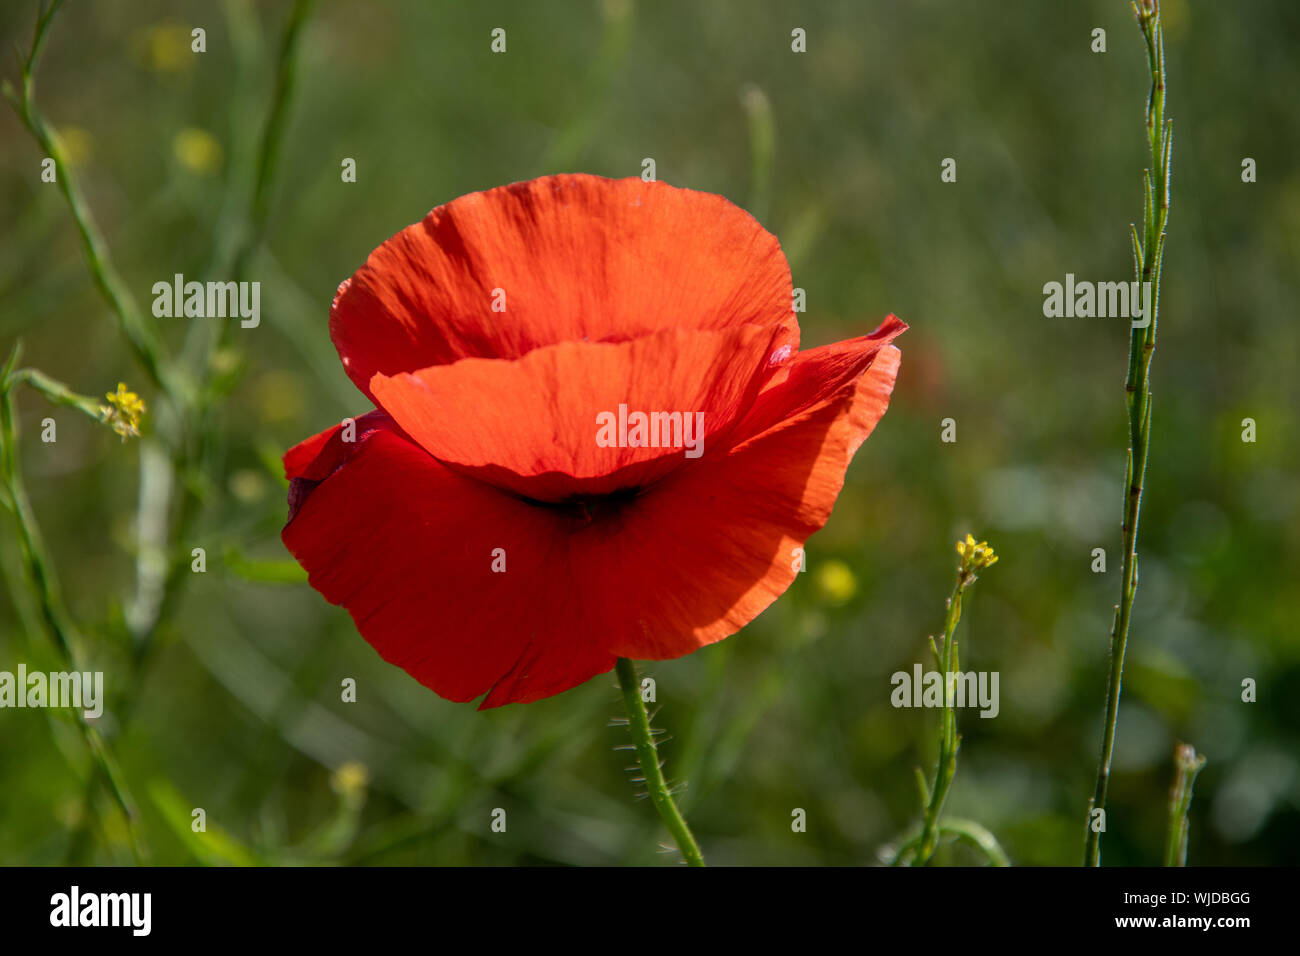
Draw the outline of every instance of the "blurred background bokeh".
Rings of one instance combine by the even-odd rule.
[[[139,806],[142,835],[155,862],[669,864],[651,805],[636,798],[612,674],[544,702],[484,712],[443,701],[376,656],[349,621],[301,580],[277,537],[287,509],[277,456],[292,443],[368,406],[346,378],[327,337],[333,291],[382,240],[454,196],[559,170],[637,176],[650,156],[662,181],[722,194],[752,211],[780,240],[806,298],[805,346],[866,333],[891,311],[910,323],[894,405],[854,462],[830,525],[810,541],[808,569],[781,600],[740,634],[682,660],[653,664],[665,761],[699,841],[713,864],[871,864],[920,816],[913,768],[934,766],[937,713],[890,706],[890,674],[925,662],[957,564],[952,542],[971,530],[1002,555],[976,585],[961,628],[963,667],[1001,672],[999,716],[962,712],[963,749],[948,811],[987,825],[1016,864],[1077,864],[1100,738],[1109,627],[1118,592],[1128,338],[1123,320],[1044,318],[1044,282],[1131,279],[1128,224],[1140,215],[1146,65],[1140,32],[1122,0],[787,4],[767,2],[361,3],[322,0],[306,24],[265,238],[246,275],[262,283],[262,326],[233,330],[218,360],[237,380],[209,423],[221,440],[188,491],[199,504],[177,560],[205,547],[207,573],[181,575],[146,661],[130,663],[141,482],[159,482],[155,435],[131,443],[27,390],[19,394],[24,472],[90,666],[104,671],[113,706],[99,723]],[[1102,859],[1110,865],[1160,862],[1175,743],[1186,740],[1208,757],[1191,810],[1192,864],[1282,864],[1300,859],[1300,462],[1297,455],[1300,220],[1300,5],[1167,0],[1168,110],[1175,123],[1173,200],[1154,376],[1154,423],[1140,546],[1142,560]],[[242,222],[290,2],[69,2],[54,22],[37,91],[132,293],[147,311],[154,281],[200,277]],[[92,284],[63,198],[39,177],[42,153],[9,110],[0,116],[0,350],[22,339],[25,362],[90,395],[123,381],[156,398]],[[0,863],[129,862],[121,821],[99,786],[74,725],[55,712],[0,710]],[[23,579],[12,515],[0,511],[0,670],[57,668]],[[4,3],[0,39],[27,46],[36,3]],[[191,320],[161,319],[165,340],[179,352]],[[57,443],[39,441],[45,416],[58,420]],[[206,54],[189,52],[194,26],[206,29]],[[940,182],[943,158],[957,159],[957,182]],[[494,27],[507,30],[507,53],[490,52]],[[957,442],[940,441],[941,419],[956,419]],[[340,681],[357,680],[357,702],[340,701]],[[1243,678],[1258,682],[1258,702],[1241,702]],[[941,862],[976,862],[962,849],[946,847]],[[1256,160],[1258,182],[1242,183],[1242,158]],[[794,27],[806,29],[807,53],[790,51]],[[508,832],[491,831],[493,808],[507,810]],[[793,809],[807,810],[807,833],[791,832]],[[356,159],[356,183],[340,181],[343,158]],[[194,807],[206,810],[207,834],[190,829]],[[1257,442],[1240,440],[1245,417],[1257,422]],[[1096,547],[1106,548],[1108,571],[1091,571]],[[1096,27],[1106,30],[1106,53],[1091,52]]]

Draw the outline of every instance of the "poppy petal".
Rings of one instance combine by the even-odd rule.
[[[733,634],[754,618],[788,588],[798,571],[795,550],[827,521],[853,455],[887,409],[901,355],[893,345],[878,349],[868,368],[844,381],[826,400],[809,402],[803,390],[789,390],[793,415],[722,457],[694,470],[682,470],[635,502],[606,537],[572,543],[574,575],[591,604],[588,617],[599,631],[610,636],[612,654],[641,660],[678,657]],[[498,686],[493,694],[508,695],[511,690]]]
[[[670,328],[723,329],[748,323],[782,329],[780,344],[799,347],[789,268],[776,239],[750,215],[722,197],[633,178],[614,180],[588,175],[557,175],[470,194],[437,208],[378,247],[354,276],[340,286],[331,310],[331,334],[349,377],[368,396],[372,375],[409,372],[470,357],[515,359],[538,347],[572,340],[623,341]]]
[[[472,358],[394,376],[376,375],[370,384],[377,401],[413,439],[439,460],[520,495],[552,503],[576,495],[594,495],[643,486],[682,466],[695,466],[702,455],[724,453],[733,424],[748,412],[768,375],[775,330],[750,324],[715,332],[673,329],[622,343],[568,342],[536,349],[516,361]]]
[[[343,445],[363,440],[373,428],[394,427],[391,418],[384,412],[377,409],[353,419],[353,435],[348,435],[347,420],[306,439],[287,451],[284,457],[285,476],[290,479],[305,479],[319,481],[331,474],[346,458],[347,450]]]
[[[770,377],[745,419],[736,429],[739,434],[755,436],[799,418],[801,414],[836,398],[847,382],[859,380],[863,373],[876,359],[878,353],[909,327],[891,313],[872,334],[801,352]],[[869,415],[860,428],[861,440],[850,449],[852,455],[871,431],[879,417],[871,418],[875,405],[866,403],[853,406],[852,415]],[[861,379],[863,386],[871,382],[870,377]]]
[[[612,667],[615,659],[598,636],[582,626],[573,594],[564,584],[568,570],[565,539],[557,513],[532,506],[446,468],[382,419],[355,443],[329,443],[305,474],[329,473],[313,486],[282,533],[283,543],[309,573],[309,583],[332,603],[346,607],[363,637],[384,657],[448,700],[465,702],[484,694],[508,676],[518,691],[510,700],[530,700],[560,692]],[[538,663],[534,652],[544,646],[545,659]]]

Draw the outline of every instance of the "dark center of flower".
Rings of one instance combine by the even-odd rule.
[[[621,488],[608,494],[575,494],[559,501],[544,501],[523,496],[522,500],[534,506],[558,512],[585,524],[617,514],[628,504],[640,495],[645,489],[639,487]]]

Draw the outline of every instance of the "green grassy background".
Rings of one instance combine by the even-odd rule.
[[[286,504],[273,456],[303,437],[366,408],[331,350],[326,315],[335,289],[383,239],[458,194],[560,170],[635,176],[650,156],[662,181],[723,194],[754,212],[781,241],[806,297],[805,346],[866,333],[891,310],[910,323],[893,407],[855,460],[830,525],[811,540],[809,572],[743,633],[681,660],[643,666],[656,680],[667,770],[713,864],[868,864],[919,817],[913,767],[933,767],[937,714],[890,707],[890,674],[924,660],[955,570],[954,540],[970,529],[996,546],[1002,560],[978,582],[961,628],[963,666],[1001,672],[1001,715],[962,714],[963,752],[948,811],[986,824],[1018,864],[1077,863],[1100,735],[1110,611],[1117,598],[1128,338],[1121,320],[1044,318],[1045,281],[1131,278],[1127,225],[1140,214],[1146,69],[1140,34],[1126,2],[780,3],[323,3],[308,22],[266,244],[248,273],[262,283],[262,327],[232,332],[244,375],[216,414],[226,453],[208,463],[193,546],[208,549],[208,573],[187,578],[142,674],[126,668],[121,609],[132,589],[141,446],[22,392],[24,470],[89,661],[133,709],[100,722],[140,805],[143,835],[156,862],[667,864],[651,805],[634,797],[612,674],[545,702],[482,713],[440,700],[376,656],[343,613],[302,583],[255,580],[286,555],[278,539]],[[1192,863],[1281,864],[1300,857],[1300,586],[1300,481],[1297,469],[1298,345],[1300,7],[1287,2],[1169,1],[1165,11],[1175,152],[1141,565],[1103,861],[1120,865],[1160,861],[1174,744],[1185,739],[1208,756],[1191,812]],[[288,2],[70,2],[54,22],[37,100],[59,130],[131,291],[148,308],[151,284],[179,272],[197,279],[240,222]],[[40,153],[12,114],[0,115],[0,348],[22,338],[26,362],[91,395],[125,381],[154,397],[91,284],[63,199],[39,178]],[[90,766],[74,727],[54,714],[0,711],[0,863],[126,862],[121,824],[102,794],[89,832],[81,806]],[[44,636],[34,631],[10,514],[0,514],[0,668],[55,666]],[[0,39],[27,44],[35,5],[13,2],[0,9]],[[175,140],[184,129],[204,130],[209,148],[183,162]],[[771,165],[747,110],[770,103]],[[368,768],[363,796],[330,775],[349,761]],[[179,349],[189,321],[161,320],[166,339]],[[207,838],[189,832],[191,807],[206,809]],[[188,52],[190,27],[207,29],[207,53]],[[40,419],[58,419],[58,443],[39,442]],[[958,182],[940,183],[941,158],[957,158]],[[357,703],[339,702],[341,678],[358,680]],[[358,182],[340,183],[341,158],[357,159]],[[1107,548],[1109,572],[1090,572],[1092,548]],[[508,53],[490,53],[489,32],[508,30]],[[1258,681],[1258,703],[1240,702],[1242,678]],[[807,54],[789,50],[794,26],[807,30]],[[1240,181],[1245,156],[1258,161],[1258,183]],[[1094,27],[1107,30],[1107,53],[1089,51]],[[1240,441],[1242,418],[1257,421],[1258,442]],[[939,441],[945,417],[957,420],[957,443]],[[791,832],[792,809],[807,810],[807,833]],[[508,811],[507,833],[489,829],[496,807]],[[943,862],[975,862],[961,849],[945,848]]]

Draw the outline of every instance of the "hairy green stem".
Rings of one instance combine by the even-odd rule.
[[[1151,417],[1150,366],[1156,342],[1160,280],[1169,207],[1173,124],[1165,120],[1165,60],[1158,0],[1144,0],[1133,7],[1145,39],[1151,83],[1145,119],[1152,166],[1145,175],[1144,229],[1140,242],[1135,226],[1132,230],[1135,270],[1143,288],[1151,288],[1144,326],[1131,329],[1130,357],[1125,389],[1130,434],[1125,483],[1122,533],[1124,545],[1121,570],[1121,593],[1112,628],[1105,719],[1095,787],[1090,805],[1084,858],[1086,865],[1100,866],[1100,844],[1116,730],[1126,649],[1138,581],[1137,534],[1148,457]]]
[[[673,837],[686,862],[692,866],[705,866],[704,858],[685,820],[680,813],[664,779],[656,745],[642,697],[634,661],[619,657],[615,667],[628,717],[628,724],[649,796],[665,826]]]

